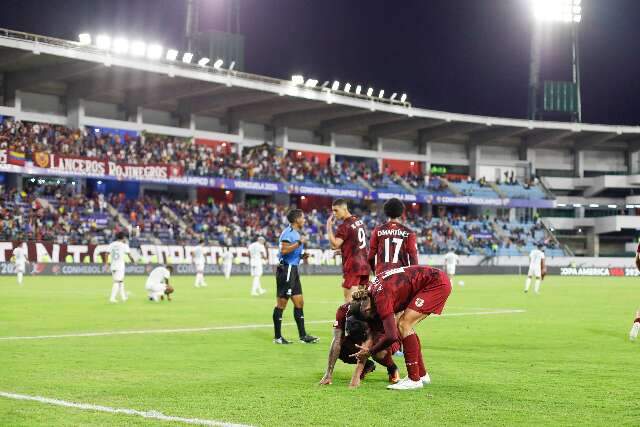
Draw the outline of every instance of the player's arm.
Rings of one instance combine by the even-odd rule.
[[[637,269],[640,270],[640,253],[636,253],[635,262]]]
[[[399,339],[398,333],[398,329],[395,316],[392,314],[382,319],[384,330],[384,335],[370,348],[364,345],[358,346],[361,350],[357,353],[353,355],[360,360],[366,360],[372,354],[376,354],[382,350],[390,346],[391,344]]]
[[[293,243],[285,241],[282,241],[280,246],[280,250],[283,255],[289,254],[297,249],[302,245],[301,241],[293,242]]]
[[[546,269],[545,260],[543,257],[541,260],[541,277],[543,280],[546,275]]]
[[[333,231],[333,227],[335,220],[335,218],[332,214],[327,221],[326,230],[331,249],[335,250],[340,249],[344,241],[345,240],[339,237],[336,237]]]
[[[416,237],[415,233],[411,232],[408,237],[407,242],[407,252],[409,260],[409,264],[413,266],[414,265],[418,265],[418,257]]]
[[[330,385],[332,382],[332,377],[335,365],[340,353],[341,349],[341,345],[343,332],[341,328],[334,328],[334,334],[329,353],[328,360],[326,371],[323,377],[320,382],[320,385]]]
[[[368,263],[371,268],[371,271],[374,272],[374,276],[375,274],[375,270],[376,258],[378,247],[378,242],[376,236],[376,229],[375,227],[371,235],[370,242],[368,258]]]
[[[362,360],[358,359],[356,366],[349,385],[349,388],[356,388],[360,386],[362,372],[364,371],[366,360]],[[373,343],[371,337],[368,337],[366,341],[362,345],[370,348]]]

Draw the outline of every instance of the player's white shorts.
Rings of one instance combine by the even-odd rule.
[[[263,275],[263,265],[261,264],[250,265],[250,272],[251,276],[258,277]]]
[[[446,265],[446,271],[447,275],[452,276],[454,276],[456,272],[456,266],[454,265]]]
[[[111,269],[113,281],[120,282],[118,281],[123,281],[125,276],[125,270],[123,269]]]
[[[23,263],[21,264],[16,264],[15,267],[15,272],[18,273],[25,273],[26,269],[26,265]]]
[[[166,289],[166,285],[162,283],[146,283],[145,288],[149,293],[149,294],[156,293],[163,293]]]
[[[196,274],[197,273],[204,273],[205,265],[205,263],[203,262],[201,263],[195,263]]]
[[[541,277],[541,266],[534,266],[530,265],[529,268],[528,273],[528,277]]]

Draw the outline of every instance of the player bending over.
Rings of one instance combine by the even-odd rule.
[[[332,205],[332,214],[329,218],[326,225],[326,229],[331,248],[334,250],[340,250],[342,258],[343,282],[342,286],[345,302],[351,302],[351,293],[360,286],[364,287],[368,284],[370,269],[367,263],[367,238],[364,223],[349,211],[346,199],[336,199]],[[333,226],[336,219],[342,221],[334,236]]]
[[[635,318],[630,332],[629,336],[631,340],[636,340],[639,332],[640,332],[640,308],[636,312]],[[635,260],[636,267],[640,270],[640,243],[637,248]]]
[[[356,292],[350,308],[351,313],[362,320],[373,319],[377,314],[383,322],[383,333],[373,346],[362,345],[354,356],[363,361],[400,339],[403,347],[408,376],[396,384],[390,385],[386,388],[397,390],[419,389],[431,381],[424,364],[420,341],[414,329],[415,325],[433,313],[440,315],[451,292],[451,284],[446,274],[438,269],[424,266],[411,266],[390,270],[376,276],[366,290]],[[402,312],[397,322],[394,314]]]
[[[18,246],[13,250],[12,254],[14,261],[14,265],[17,278],[17,283],[21,286],[23,282],[23,276],[26,270],[27,258],[27,254],[22,242],[18,242]]]
[[[258,296],[266,293],[266,290],[261,287],[261,277],[263,274],[263,265],[267,259],[266,240],[260,236],[257,241],[252,243],[248,246],[248,250],[250,258],[250,270],[252,278],[253,278],[251,294],[253,296]]]
[[[389,220],[385,223],[375,227],[371,235],[370,246],[368,257],[368,262],[375,274],[379,274],[384,271],[405,266],[414,265],[418,264],[416,236],[414,232],[400,222],[405,210],[403,202],[396,198],[391,198],[383,206],[384,212]]]
[[[531,283],[532,277],[536,278],[534,289],[535,293],[539,295],[541,282],[546,274],[545,259],[545,255],[543,251],[543,246],[539,245],[537,249],[533,249],[529,255],[530,263],[527,278],[525,284],[525,288],[524,292],[527,293],[529,290]]]
[[[109,247],[110,261],[110,265],[113,283],[110,301],[112,303],[116,303],[118,294],[119,294],[122,302],[126,302],[127,298],[124,284],[125,272],[125,256],[130,253],[130,249],[126,241],[126,236],[124,232],[119,232],[116,236],[116,241],[112,242]]]
[[[152,270],[147,279],[145,288],[148,293],[148,300],[157,302],[164,299],[165,294],[168,301],[172,301],[170,295],[175,291],[169,284],[170,277],[173,270],[173,266],[159,266]]]
[[[375,370],[375,364],[368,358],[364,363],[352,356],[358,351],[357,345],[366,345],[370,347],[373,342],[373,327],[369,327],[368,322],[361,321],[352,316],[348,316],[349,303],[345,303],[337,309],[334,325],[334,334],[329,353],[326,371],[319,385],[327,385],[332,384],[332,377],[336,361],[339,359],[347,364],[355,364],[356,368],[350,383],[350,387],[358,387],[362,379],[369,373]],[[399,371],[391,356],[399,349],[399,342],[395,341],[389,348],[373,355],[374,360],[387,368],[390,383],[397,383],[399,379]],[[379,319],[374,319],[371,326],[379,324]]]
[[[200,238],[198,246],[194,249],[194,253],[193,260],[196,271],[196,276],[194,284],[195,288],[202,287],[206,287],[207,285],[204,279],[205,260],[204,251],[205,253],[204,246],[205,240]]]

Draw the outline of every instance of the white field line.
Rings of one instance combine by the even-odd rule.
[[[77,333],[50,335],[28,336],[14,336],[0,337],[0,341],[34,340],[82,337],[93,337],[123,335],[157,334],[185,333],[219,331],[272,328],[273,324],[270,323],[266,324],[255,324],[233,325],[192,328],[162,329],[130,330]],[[524,313],[527,310],[515,309],[501,309],[495,310],[474,312],[452,313],[446,313],[440,316],[433,317],[476,316]],[[306,321],[306,324],[325,324],[335,321],[334,320],[320,320]],[[292,321],[281,325],[286,326],[296,325]]]
[[[116,408],[105,406],[74,402],[38,396],[33,396],[0,391],[0,396],[8,399],[33,401],[45,404],[72,408],[89,411],[105,412],[106,413],[130,415],[170,422],[207,426],[232,427],[249,427],[246,425],[229,423],[222,421],[194,418],[180,417],[165,415],[158,411],[153,410],[149,411],[143,411],[125,408]]]

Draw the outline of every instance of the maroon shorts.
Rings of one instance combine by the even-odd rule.
[[[360,286],[367,287],[369,280],[369,275],[350,275],[348,276],[344,276],[343,279],[342,287],[346,289],[351,289],[351,288]]]
[[[411,303],[406,307],[423,314],[441,314],[444,308],[446,302],[451,292],[451,284],[449,279],[443,271],[440,275],[440,283],[421,290],[411,297]]]

